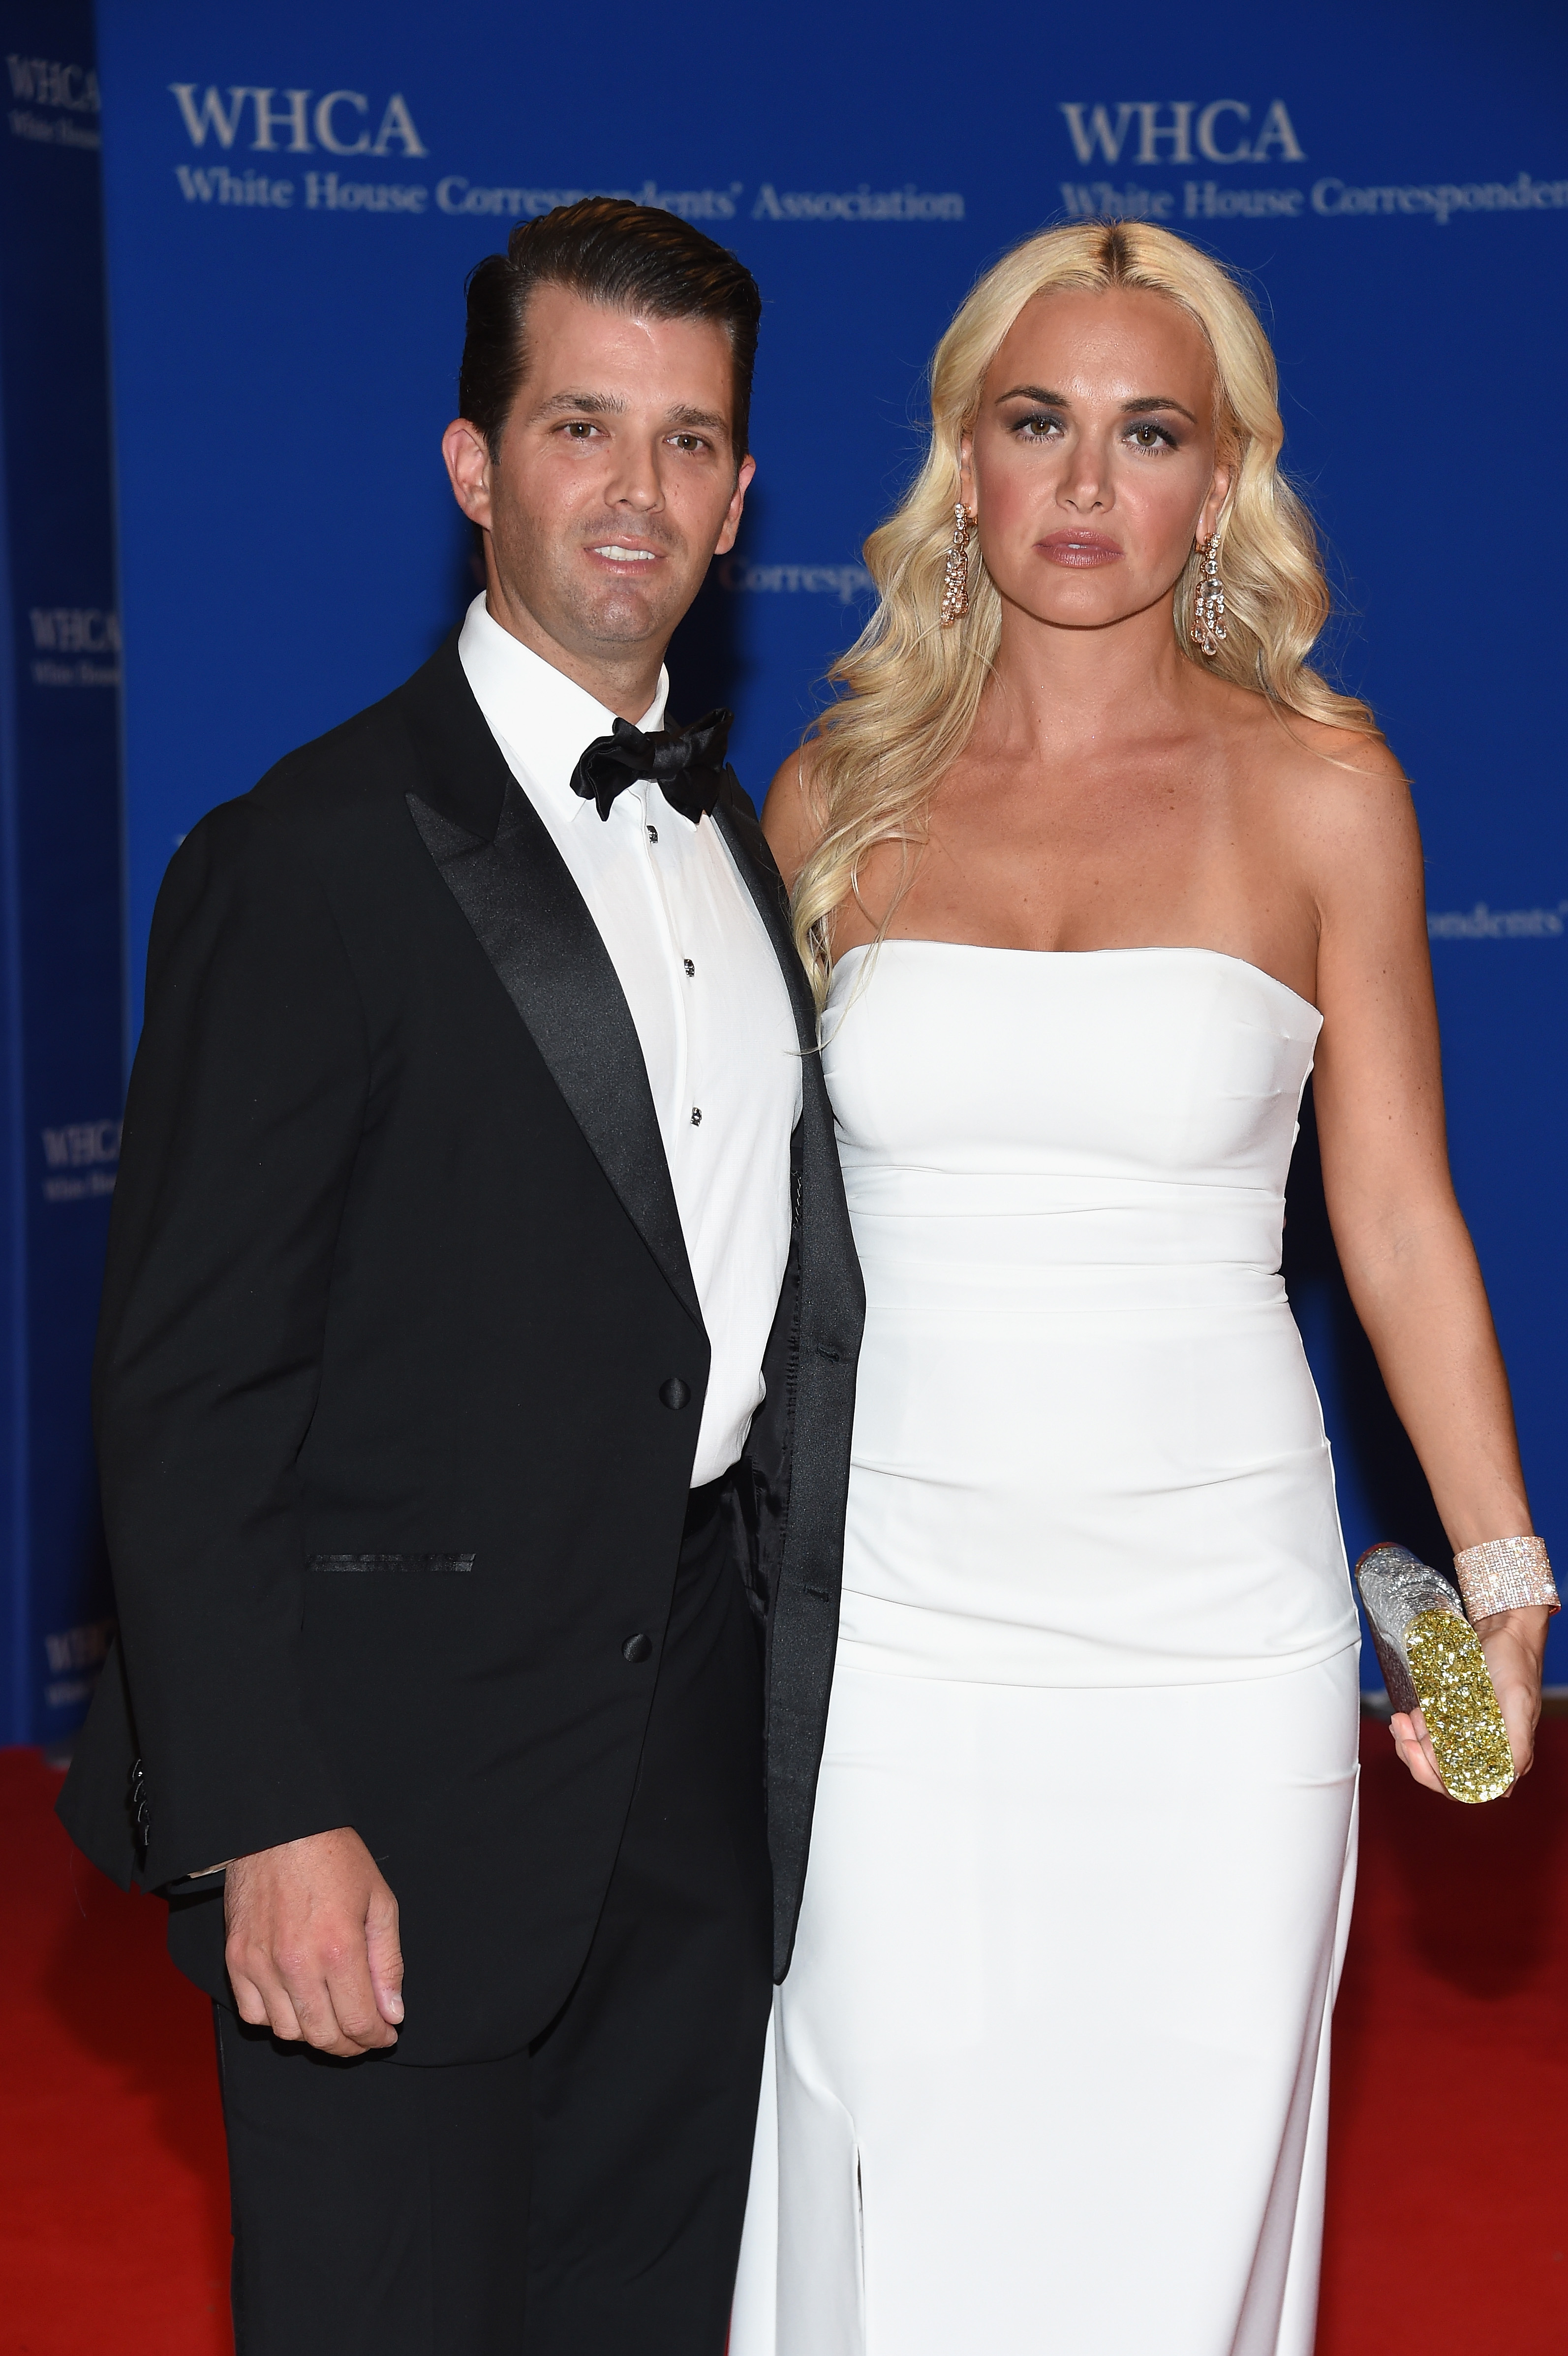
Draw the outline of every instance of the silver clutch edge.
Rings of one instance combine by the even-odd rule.
[[[1403,1546],[1381,1542],[1362,1553],[1355,1575],[1393,1712],[1422,1710],[1444,1785],[1452,1796],[1469,1804],[1500,1797],[1514,1782],[1511,1751],[1486,1663],[1455,1582]]]

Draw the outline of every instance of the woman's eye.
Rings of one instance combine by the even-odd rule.
[[[1019,422],[1017,429],[1020,438],[1041,441],[1061,431],[1060,420],[1048,415],[1036,414],[1026,417]]]
[[[1175,446],[1174,438],[1168,430],[1150,420],[1138,421],[1132,431],[1131,438],[1135,446],[1142,450],[1151,450]]]

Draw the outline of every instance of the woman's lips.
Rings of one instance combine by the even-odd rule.
[[[1063,530],[1052,534],[1036,543],[1038,549],[1052,562],[1070,567],[1091,568],[1120,561],[1125,552],[1112,540],[1092,532]]]

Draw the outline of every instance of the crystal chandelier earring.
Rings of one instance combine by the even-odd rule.
[[[1201,563],[1199,580],[1194,595],[1189,637],[1206,658],[1214,658],[1227,636],[1224,621],[1225,595],[1218,567],[1219,536],[1217,530],[1205,540],[1200,539],[1195,545]]]
[[[955,504],[953,532],[945,558],[940,615],[941,627],[949,627],[965,616],[969,607],[969,588],[968,536],[975,521],[960,500]]]

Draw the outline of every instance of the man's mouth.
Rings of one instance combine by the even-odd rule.
[[[618,543],[593,545],[590,552],[607,561],[630,563],[651,562],[656,561],[656,551],[629,548]]]

